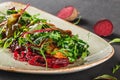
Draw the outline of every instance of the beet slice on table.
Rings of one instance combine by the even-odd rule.
[[[107,19],[103,19],[105,20],[101,20],[97,22],[94,26],[94,31],[97,35],[106,37],[107,36],[111,35],[113,30],[113,25],[111,21]]]

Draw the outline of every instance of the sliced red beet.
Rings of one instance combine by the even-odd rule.
[[[43,57],[38,55],[36,56],[35,56],[27,62],[29,63],[29,64],[37,66],[45,66],[45,61]]]
[[[19,51],[19,49],[15,50],[13,54],[14,58],[15,59],[21,61],[27,61],[27,58],[24,56],[26,56],[26,52],[24,51]]]
[[[69,60],[66,58],[60,58],[62,59],[57,59],[52,61],[52,65],[53,64],[52,68],[58,68],[67,66],[69,64]]]
[[[72,15],[74,8],[73,6],[68,6],[66,7],[65,7],[58,12],[57,16],[60,18],[64,19]]]
[[[27,52],[25,58],[26,56],[27,60],[29,60],[35,56],[37,56],[31,52]]]
[[[72,21],[78,17],[78,13],[77,9],[73,6],[67,6],[63,8],[57,13],[57,17],[58,17],[65,20],[70,21]]]
[[[16,51],[14,51],[13,55],[15,60],[18,60],[19,56],[18,52]]]
[[[46,53],[46,61],[44,59],[42,56],[42,55],[37,54],[32,51],[31,48],[28,47],[27,50],[23,47],[20,47],[16,49],[12,52],[14,52],[13,55],[15,60],[24,61],[28,62],[30,65],[39,66],[45,67],[46,66],[46,62],[47,60],[47,67],[52,68],[58,68],[67,66],[69,63],[69,62],[68,58],[63,58],[59,59],[54,57],[50,55],[47,55]]]
[[[111,21],[107,19],[103,19],[105,20],[101,20],[97,22],[94,26],[94,31],[97,35],[106,37],[107,36],[111,35],[113,30],[113,25]]]
[[[27,59],[25,57],[26,53],[22,52],[21,53],[20,55],[16,50],[14,53],[14,59],[16,60],[23,61],[27,61]]]

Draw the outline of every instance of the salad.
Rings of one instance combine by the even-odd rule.
[[[79,39],[78,35],[73,35],[71,31],[69,30],[63,30],[59,28],[58,28],[53,24],[49,23],[48,20],[44,19],[38,18],[39,15],[38,14],[34,15],[30,15],[29,13],[25,11],[29,5],[27,5],[24,9],[16,10],[14,6],[13,8],[7,10],[6,13],[0,12],[0,47],[3,48],[10,49],[10,50],[12,53],[14,59],[17,60],[24,62],[28,62],[30,65],[46,67],[51,68],[58,68],[68,66],[68,65],[73,63],[78,59],[80,58],[83,59],[87,56],[88,56],[90,52],[88,51],[89,45],[81,39]]]

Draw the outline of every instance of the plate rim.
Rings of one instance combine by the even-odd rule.
[[[0,70],[8,71],[13,72],[27,73],[34,74],[58,74],[71,73],[81,71],[89,68],[94,67],[106,61],[111,58],[114,54],[114,50],[113,46],[112,46],[106,41],[102,38],[98,36],[96,37],[98,37],[104,41],[108,43],[108,44],[111,48],[112,52],[111,50],[110,54],[105,57],[104,58],[91,63],[78,66],[67,68],[63,68],[52,70],[37,70],[25,69],[21,68],[23,69],[19,68],[9,67],[1,65],[0,66]],[[0,6],[2,4],[8,3],[7,4],[9,3],[10,5],[12,3],[13,4],[17,4],[24,5],[25,7],[26,4],[20,2],[6,1],[1,3],[0,2]],[[43,12],[55,17],[59,19],[61,19],[45,11],[40,9],[33,6],[29,6]],[[75,25],[67,21],[63,20],[65,22],[70,23],[68,24],[73,25],[79,28],[85,30],[83,31],[88,31],[88,30],[81,27],[77,25]],[[92,33],[95,35],[97,34]],[[90,30],[89,32],[91,32]]]
[[[24,69],[11,67],[3,66],[0,65],[0,70],[8,71],[13,72],[27,73],[34,74],[63,74],[68,73],[79,72],[81,69],[81,71],[87,69],[94,67],[106,61],[112,57],[114,53],[114,50],[112,46],[112,50],[111,55],[106,56],[104,59],[100,60],[87,64],[82,65],[69,68],[63,68],[52,70],[36,70]]]

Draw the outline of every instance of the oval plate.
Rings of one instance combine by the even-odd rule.
[[[90,46],[89,51],[90,51],[90,55],[87,57],[85,59],[86,62],[83,64],[81,64],[81,60],[77,60],[74,64],[71,64],[66,67],[58,69],[47,69],[43,67],[33,66],[32,66],[25,62],[22,62],[14,60],[10,52],[7,50],[0,49],[0,69],[2,70],[18,72],[27,73],[45,74],[56,74],[69,73],[73,72],[80,71],[87,69],[102,63],[106,61],[113,56],[114,52],[114,50],[112,46],[104,40],[98,36],[89,31],[86,30],[68,22],[60,19],[50,14],[36,8],[30,6],[27,10],[30,14],[40,14],[40,18],[44,18],[45,19],[50,20],[50,22],[54,24],[58,27],[62,29],[68,30],[66,29],[72,30],[73,34],[78,34],[81,39],[87,42]],[[17,10],[25,7],[25,5],[20,3],[14,2],[5,2],[0,4],[0,11],[5,12],[6,10],[15,6]]]

